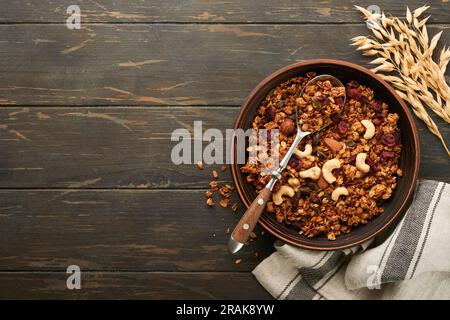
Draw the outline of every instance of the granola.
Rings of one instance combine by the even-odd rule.
[[[286,153],[295,137],[296,126],[291,130],[291,122],[296,120],[296,105],[299,109],[299,120],[302,130],[316,131],[330,118],[334,124],[317,134],[308,136],[300,144],[273,190],[273,196],[278,204],[272,200],[268,202],[266,210],[276,216],[277,221],[291,226],[307,237],[324,235],[330,240],[335,240],[337,236],[351,231],[353,227],[366,224],[369,220],[383,213],[382,203],[391,197],[397,185],[397,179],[403,175],[399,165],[401,149],[400,132],[397,125],[398,115],[390,112],[387,104],[375,98],[372,89],[355,81],[350,81],[346,86],[345,91],[347,95],[343,113],[338,112],[343,105],[343,88],[334,88],[325,82],[306,88],[302,96],[298,96],[304,86],[315,74],[310,72],[306,75],[292,78],[272,90],[261,103],[252,124],[256,132],[260,129],[280,129],[278,154],[281,159]],[[253,184],[257,191],[262,190],[271,177],[261,169],[268,164],[264,161],[270,156],[270,152],[248,160],[241,170],[246,176],[247,182]],[[267,144],[271,143],[269,133]],[[288,188],[295,189],[292,194]],[[258,139],[254,135],[249,139]],[[277,193],[283,189],[282,195]]]

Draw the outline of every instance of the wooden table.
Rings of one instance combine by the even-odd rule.
[[[368,61],[348,45],[352,37],[369,33],[359,14],[352,7],[353,1],[282,0],[272,1],[139,1],[2,1],[0,13],[0,253],[0,298],[271,298],[249,272],[271,252],[274,238],[262,234],[237,257],[228,254],[226,229],[236,223],[240,216],[218,206],[210,208],[205,205],[204,193],[211,178],[211,167],[200,171],[191,165],[175,166],[170,159],[172,131],[177,128],[192,128],[194,120],[203,120],[203,128],[230,128],[244,98],[262,78],[279,68],[300,60],[323,57],[348,60],[367,66]],[[450,181],[450,163],[440,144],[418,121],[422,147],[421,178]],[[450,2],[435,0],[430,2],[430,35],[444,29],[441,42],[450,45]],[[79,3],[82,15],[81,30],[69,30],[65,24],[67,18],[66,7]],[[68,265],[78,265],[82,272],[82,290],[68,290],[66,285]],[[395,15],[404,15],[406,1],[380,1],[382,9]],[[232,181],[228,170],[218,178],[222,182]],[[422,1],[407,1],[410,8],[418,8]],[[442,126],[443,133],[450,143],[448,126]],[[366,7],[374,2],[363,0],[356,4]],[[242,258],[242,263],[235,265],[235,258]]]

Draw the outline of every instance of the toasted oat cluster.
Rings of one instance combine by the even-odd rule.
[[[313,132],[317,131],[334,120],[336,120],[343,107],[345,91],[345,87],[335,87],[328,81],[319,81],[313,85],[308,85],[304,90],[303,96],[295,98],[295,103],[298,109],[298,120],[301,127],[302,131],[306,131]]]
[[[261,129],[278,129],[280,133],[276,149],[281,160],[286,153],[294,139],[296,131],[296,105],[299,111],[298,120],[302,130],[312,132],[320,128],[330,117],[332,121],[330,126],[318,133],[306,137],[297,148],[281,178],[274,187],[272,198],[267,204],[267,211],[276,215],[277,221],[290,225],[308,238],[323,234],[330,240],[335,240],[337,235],[350,232],[353,227],[363,224],[383,212],[382,203],[391,197],[397,185],[397,180],[402,174],[399,164],[401,149],[400,132],[397,126],[398,114],[389,112],[387,103],[375,99],[373,90],[352,80],[345,86],[346,100],[344,108],[343,87],[332,87],[328,81],[320,82],[305,89],[302,96],[299,95],[303,87],[315,74],[309,73],[304,76],[292,78],[273,89],[261,104],[251,126],[257,131]],[[258,153],[247,160],[241,171],[247,174],[247,182],[253,184],[257,191],[261,190],[270,179],[270,175],[261,169],[268,163],[271,147],[268,152]],[[258,134],[249,138],[257,141]],[[272,135],[267,134],[269,143]]]

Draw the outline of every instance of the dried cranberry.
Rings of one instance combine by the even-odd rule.
[[[353,206],[352,207],[356,205],[356,200],[354,199],[350,201],[349,206]]]
[[[332,173],[335,178],[338,178],[339,177],[341,173],[341,169],[334,169],[332,172]]]
[[[356,159],[356,155],[353,155],[349,157],[348,162],[350,164],[355,165]]]
[[[330,116],[331,121],[335,122],[333,123],[338,123],[340,120],[340,114],[336,112],[334,114],[333,112]]]
[[[280,190],[281,186],[280,182],[276,182],[274,186],[273,187],[272,192],[275,193],[276,193]]]
[[[260,124],[263,125],[269,122],[265,116],[262,116],[260,119]]]
[[[372,173],[372,174],[377,172],[379,168],[378,164],[372,164],[374,165],[370,165],[370,171],[368,172]]]
[[[381,157],[382,159],[386,159],[395,157],[395,153],[393,151],[383,150],[381,153]]]
[[[362,94],[360,90],[358,89],[350,89],[349,91],[348,89],[347,96],[351,99],[360,100],[362,98]]]
[[[334,98],[335,104],[342,107],[344,104],[344,100],[343,96],[337,96],[339,97]]]
[[[291,202],[292,210],[296,211],[298,206],[298,200],[299,200],[297,195],[295,195],[295,196],[291,198]]]
[[[374,165],[376,163],[369,157],[367,157],[365,161],[366,164],[370,166]]]
[[[258,178],[260,177],[256,178],[257,179],[253,180],[253,182],[252,182],[254,186],[256,186],[262,181]]]
[[[378,170],[378,166],[372,159],[368,157],[367,159],[366,157],[365,163],[370,166],[370,172],[373,173],[377,171]]]
[[[397,143],[396,138],[393,134],[387,133],[389,134],[384,134],[381,139],[382,144],[388,147],[394,147]]]
[[[260,182],[260,178],[259,177],[255,179],[254,179],[252,183],[253,183],[254,186],[257,186]]]
[[[314,195],[311,195],[310,200],[312,203],[317,204],[321,202],[321,200],[318,196]]]
[[[401,139],[400,132],[398,131],[394,131],[393,133],[394,139],[395,137],[396,144],[399,144]]]
[[[353,80],[347,83],[347,87],[351,89],[357,88],[359,87],[359,83],[355,80]]]
[[[381,113],[382,111],[382,105],[381,101],[375,101],[377,102],[372,102],[369,106],[373,111],[377,113]]]
[[[301,168],[302,164],[301,160],[298,156],[294,154],[291,158],[288,163],[294,170],[299,170]]]
[[[343,135],[346,134],[349,128],[348,124],[344,121],[340,121],[337,126],[337,131],[338,129],[339,134]]]
[[[265,114],[266,118],[270,121],[274,120],[276,115],[276,108],[272,106],[270,106],[270,107],[266,109]]]
[[[375,125],[379,125],[383,123],[384,121],[384,117],[381,115],[374,115],[372,118],[372,123]]]
[[[292,226],[298,229],[301,229],[302,228],[302,224],[301,221],[294,221],[292,224]]]
[[[329,98],[325,96],[316,96],[317,101],[323,106],[327,105],[329,102]]]

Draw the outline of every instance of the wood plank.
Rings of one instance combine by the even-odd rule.
[[[78,4],[81,10],[83,22],[133,22],[137,23],[158,22],[218,22],[222,23],[243,22],[249,23],[256,22],[293,23],[360,22],[361,18],[353,7],[356,2],[349,0],[334,1],[316,0],[305,0],[301,1],[291,0],[268,0],[262,1],[254,0],[240,1],[236,0],[224,1],[167,0],[162,4],[158,4],[153,1],[90,1],[48,0],[35,2],[20,0],[9,0],[2,4],[2,10],[0,14],[0,22],[55,22],[64,23],[68,16],[66,10],[69,5]],[[369,0],[363,0],[356,3],[364,8],[376,4],[389,14],[405,16],[406,5],[413,9],[423,5],[423,1],[414,0],[388,1],[379,1],[375,3]],[[448,23],[449,2],[438,0],[433,0],[426,3],[432,6],[427,13],[432,15],[430,21]]]
[[[228,237],[226,229],[235,225],[240,215],[219,206],[209,207],[205,205],[204,190],[187,191],[183,190],[159,191],[142,190],[128,191],[97,190],[93,191],[56,190],[52,191],[34,190],[23,191],[13,190],[0,190],[0,271],[22,270],[27,271],[65,271],[68,266],[74,264],[79,266],[82,270],[139,271],[250,271],[265,257],[273,251],[273,237],[266,233],[250,243],[237,255],[231,255],[227,248]],[[241,258],[243,263],[235,264],[236,258]],[[253,255],[256,250],[259,254],[258,259]],[[260,234],[261,229],[255,231]]]
[[[358,53],[349,45],[351,37],[369,33],[365,25],[198,25],[172,24],[143,25],[129,24],[90,25],[84,24],[82,30],[69,30],[63,25],[0,25],[0,99],[0,104],[17,105],[239,105],[257,83],[277,69],[300,60],[318,58],[334,58],[348,60],[365,65],[370,60]],[[429,29],[430,36],[449,25],[439,25]],[[440,43],[450,43],[450,32],[444,32]]]
[[[205,108],[201,107],[173,108],[160,107],[156,108],[51,108],[3,108],[0,112],[0,123],[4,128],[0,130],[2,134],[0,138],[0,187],[7,188],[56,188],[207,188],[212,178],[211,168],[205,166],[205,170],[199,170],[193,165],[175,165],[171,160],[171,150],[178,142],[170,142],[172,131],[178,128],[186,128],[191,131],[195,120],[202,120],[204,129],[217,128],[223,131],[231,127],[238,112],[238,108]],[[220,174],[220,181],[231,181],[230,169]]]
[[[205,166],[205,170],[199,170],[193,165],[175,165],[171,160],[171,150],[178,142],[170,142],[172,131],[178,128],[188,128],[191,132],[195,120],[203,120],[203,130],[210,128],[218,128],[225,135],[225,129],[231,128],[239,108],[225,107],[179,107],[175,108],[159,107],[148,108],[142,107],[126,107],[59,108],[53,107],[35,108],[9,107],[0,109],[0,188],[155,188],[206,188],[211,180],[211,171],[213,167],[220,172],[220,181],[231,181],[230,169],[223,173],[218,170],[220,166]],[[450,161],[437,139],[429,133],[423,125],[417,121],[420,132],[422,150],[421,177],[450,181]],[[448,126],[441,125],[444,136],[450,142],[450,131]],[[204,142],[204,147],[210,142]]]
[[[190,299],[272,299],[271,297],[250,273],[232,272],[174,273],[118,272],[81,272],[81,290],[68,290],[66,286],[67,274],[62,272],[0,272],[0,299],[179,299],[183,300]],[[241,291],[237,288],[246,288]]]

